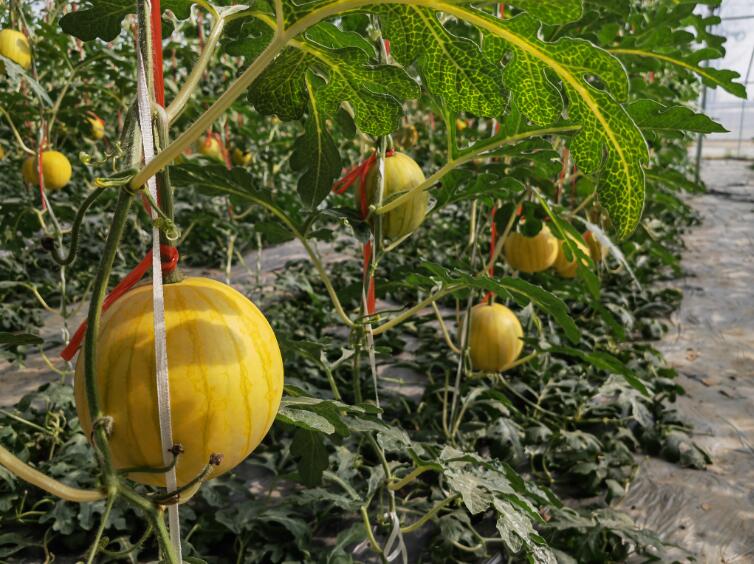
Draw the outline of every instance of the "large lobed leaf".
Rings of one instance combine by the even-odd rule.
[[[120,34],[123,21],[127,15],[136,12],[136,3],[132,0],[90,0],[86,6],[76,11],[72,11],[62,17],[60,21],[60,25],[64,32],[74,36],[83,41],[90,41],[98,38],[104,41],[112,41]],[[171,10],[180,19],[188,19],[193,0],[161,0],[161,7],[162,11]]]

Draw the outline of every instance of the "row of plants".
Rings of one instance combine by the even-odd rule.
[[[183,560],[214,562],[482,561],[497,552],[516,562],[665,560],[662,541],[614,508],[638,470],[635,455],[643,452],[699,469],[709,462],[671,406],[681,389],[651,342],[659,338],[681,294],[657,283],[679,276],[680,234],[696,220],[681,194],[703,189],[690,180],[687,146],[693,135],[724,130],[692,107],[701,82],[745,95],[734,73],[700,66],[723,54],[723,39],[707,31],[718,19],[695,10],[697,2],[594,1],[482,3],[444,2],[279,1],[240,6],[184,1],[162,2],[165,110],[153,110],[158,154],[145,168],[137,115],[137,49],[146,67],[150,94],[159,102],[161,87],[153,52],[156,21],[145,2],[92,1],[73,10],[60,1],[41,9],[13,2],[1,27],[24,32],[9,41],[29,58],[0,44],[3,65],[0,185],[2,343],[14,363],[41,353],[61,377],[0,413],[0,557],[10,559],[71,554],[93,561],[179,561],[164,524],[166,509],[180,501]],[[101,315],[105,292],[143,259],[157,225],[167,262],[180,249],[180,267],[164,269],[174,439],[182,445],[167,455],[157,422],[150,287],[131,288]],[[249,251],[296,239],[309,258],[268,275],[250,261]],[[75,354],[74,315],[90,297],[88,324],[72,390],[73,364],[45,356],[61,343]],[[63,319],[63,331],[45,341],[33,334],[45,311]],[[244,294],[202,277],[182,277],[209,266]],[[163,491],[165,471],[176,468],[178,491]],[[142,187],[157,172],[159,202]],[[160,211],[154,220],[136,197]]]

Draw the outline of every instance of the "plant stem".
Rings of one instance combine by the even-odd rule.
[[[115,492],[109,494],[107,500],[104,512],[101,516],[101,520],[91,547],[90,553],[87,559],[87,564],[93,564],[98,551],[100,542],[105,529],[116,497]]]
[[[78,244],[79,235],[81,226],[86,213],[93,203],[104,193],[104,189],[96,189],[90,193],[81,205],[74,219],[71,229],[71,240],[68,254],[65,256],[62,255],[59,249],[55,248],[51,251],[52,256],[56,263],[62,266],[70,265],[75,260]]]
[[[440,510],[455,501],[460,497],[457,493],[453,496],[449,497],[435,505],[432,509],[412,524],[401,528],[401,533],[411,533],[422,527],[425,523],[432,519]]]
[[[455,169],[485,152],[489,151],[533,137],[537,137],[560,133],[566,133],[578,130],[579,126],[564,126],[552,127],[533,130],[509,136],[501,134],[476,144],[456,158],[450,160],[422,183],[410,189],[381,207],[374,210],[373,213],[384,214],[401,205],[415,193],[420,191],[427,190],[439,182],[442,178]]]
[[[388,488],[395,491],[399,490],[415,480],[419,476],[424,473],[428,471],[435,470],[436,467],[429,465],[417,467],[403,478],[395,482],[388,484]]]
[[[448,331],[447,327],[437,305],[434,300],[431,305],[434,311],[442,332],[444,338],[448,346],[454,353],[459,354],[461,353],[461,350],[457,347],[453,341],[451,336]]]
[[[156,507],[152,502],[122,483],[119,483],[118,488],[119,493],[129,502],[144,513],[148,522],[153,528],[165,561],[169,564],[180,564],[180,560],[171,541],[169,533],[165,524],[162,511]]]
[[[136,174],[131,182],[131,187],[135,189],[143,185],[146,181],[175,160],[186,147],[198,139],[226,110],[237,98],[244,94],[253,81],[263,72],[285,45],[289,38],[278,31],[272,41],[239,78],[185,131],[162,151],[156,155],[154,159]]]
[[[516,217],[515,212],[525,199],[529,192],[528,189],[524,196],[517,202],[513,213],[509,219],[502,234],[498,239],[493,253],[489,261],[482,272],[482,274],[490,272],[492,267],[498,259],[502,251],[504,244],[512,229]]]
[[[296,226],[286,213],[270,202],[246,192],[233,192],[233,195],[257,204],[261,206],[280,219],[283,223],[301,243],[315,267],[330,297],[337,314],[348,327],[354,327],[354,323],[345,311],[340,301],[322,262],[309,241],[306,237]]]
[[[191,72],[171,103],[167,106],[166,113],[167,117],[170,124],[174,123],[184,110],[187,104],[208,66],[215,49],[224,30],[226,19],[222,14],[216,16],[202,52],[199,57]]]
[[[5,116],[19,146],[24,152],[33,156],[37,153],[25,145],[22,138],[13,121],[9,113],[0,105],[0,113]]]
[[[102,256],[93,287],[88,316],[88,323],[83,350],[80,354],[83,354],[86,392],[87,403],[90,419],[94,427],[94,437],[96,445],[102,455],[105,466],[103,470],[106,476],[113,475],[112,465],[106,431],[101,426],[95,424],[102,416],[98,396],[98,387],[96,375],[96,350],[102,306],[105,296],[111,271],[128,217],[128,213],[134,196],[132,192],[126,189],[121,189]]]
[[[399,324],[415,315],[416,313],[445,296],[461,288],[459,285],[452,285],[433,294],[423,300],[411,308],[401,314],[379,326],[373,330],[373,335],[379,335],[391,329]]]
[[[361,506],[360,511],[362,518],[370,544],[374,552],[378,554],[384,562],[384,553],[382,548],[374,536],[372,529],[371,524],[366,506]]]
[[[48,476],[17,458],[4,447],[0,446],[0,466],[4,467],[17,477],[43,490],[64,500],[79,503],[98,501],[107,498],[107,493],[102,490],[87,490],[71,487]]]

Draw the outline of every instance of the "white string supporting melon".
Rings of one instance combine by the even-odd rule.
[[[172,460],[170,450],[173,445],[168,364],[166,341],[165,315],[162,276],[159,228],[154,225],[152,231],[152,274],[153,302],[157,396],[161,446],[164,466],[172,466],[166,474],[166,489],[174,492],[177,488],[177,481],[175,465],[171,465]],[[137,49],[137,93],[139,124],[141,133],[145,164],[149,163],[155,156],[152,121],[152,104],[148,89],[143,58],[141,49]],[[170,537],[179,560],[182,561],[179,512],[177,504],[171,504],[168,509],[168,516]],[[157,201],[157,192],[156,177],[150,177],[147,182],[147,188],[154,201]],[[157,220],[157,212],[152,207],[151,216],[153,220]]]

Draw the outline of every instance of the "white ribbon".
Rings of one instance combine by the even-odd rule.
[[[163,287],[162,278],[160,244],[160,230],[155,226],[152,230],[153,243],[152,272],[153,302],[157,395],[161,446],[164,466],[170,464],[174,455],[169,454],[169,449],[173,446],[168,367]],[[141,50],[137,48],[137,94],[139,123],[141,132],[145,165],[154,158],[154,147],[151,99],[149,95]],[[170,538],[179,559],[182,563],[179,514],[177,504],[171,504],[168,509]],[[168,491],[177,490],[177,480],[174,466],[166,475],[166,486]],[[155,176],[147,181],[148,191],[157,202],[157,189]],[[151,208],[151,216],[153,220],[158,218],[156,211]]]

